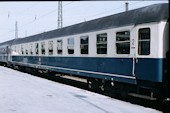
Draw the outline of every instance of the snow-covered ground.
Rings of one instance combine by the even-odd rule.
[[[8,68],[2,67],[0,65],[0,113],[161,113],[161,112],[153,109],[131,104],[132,103],[125,102],[111,98],[101,95],[80,89],[51,81],[33,76],[28,74],[16,71]]]

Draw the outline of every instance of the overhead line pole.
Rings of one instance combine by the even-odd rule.
[[[62,24],[63,20],[62,15],[62,1],[58,1],[58,29],[62,28]]]
[[[15,39],[19,38],[18,37],[18,25],[16,24],[18,24],[16,20],[15,27]]]

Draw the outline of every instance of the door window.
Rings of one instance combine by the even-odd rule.
[[[150,53],[150,28],[141,28],[143,29],[139,29],[138,45],[138,54],[141,55],[149,55]]]

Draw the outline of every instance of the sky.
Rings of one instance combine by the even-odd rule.
[[[162,113],[162,112],[154,109],[138,105],[132,104],[131,103],[119,100],[102,95],[84,90],[67,85],[58,83],[45,79],[38,77],[25,73],[20,72],[12,69],[0,66],[0,113]]]
[[[7,2],[3,1],[5,2],[0,2],[0,43],[6,41],[10,40],[15,38],[15,25],[17,21],[18,31],[18,37],[20,38],[24,38],[24,37],[33,35],[48,31],[53,30],[58,28],[58,1],[48,1],[34,2],[36,1],[15,2],[9,1],[11,2]],[[128,2],[129,4],[129,10],[131,10],[153,4],[162,3],[169,3],[169,1],[167,0],[161,0],[163,1],[156,0],[152,1],[144,0],[137,0],[133,1],[64,1],[62,2],[63,8],[62,12],[63,14],[63,27],[64,27],[91,20],[94,19],[110,15],[118,13],[125,11],[125,3]]]

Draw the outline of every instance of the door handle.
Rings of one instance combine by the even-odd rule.
[[[136,57],[135,59],[135,63],[138,63],[138,59]]]

